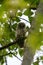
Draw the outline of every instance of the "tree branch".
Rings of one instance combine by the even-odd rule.
[[[5,56],[5,61],[6,65],[7,65],[7,58]]]
[[[6,46],[0,47],[0,51],[9,47],[10,46],[11,46],[17,43],[19,41],[17,40],[12,41],[14,42],[9,42],[11,43],[4,45]]]
[[[19,39],[15,39],[13,42],[9,42],[11,43],[4,45],[6,46],[0,47],[0,51],[9,47],[17,43],[18,43]],[[34,23],[36,22],[32,21],[31,26],[30,30],[29,28],[29,34],[31,32],[34,27]],[[29,21],[23,18],[19,18],[28,22],[29,22]]]
[[[15,56],[16,58],[22,62],[22,60],[15,55],[13,54],[15,53],[10,52],[2,55],[0,55],[0,58],[7,56],[11,54]]]
[[[15,39],[14,41],[9,43],[10,44],[7,44],[2,47],[0,47],[0,51],[9,47],[17,43],[18,43],[19,39]],[[29,30],[29,34],[31,32],[32,28],[35,28],[33,27],[32,26]],[[22,19],[26,21],[28,20]],[[31,25],[33,26],[33,24]],[[32,23],[33,23],[33,22],[32,21]]]

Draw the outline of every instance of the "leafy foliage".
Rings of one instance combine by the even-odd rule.
[[[39,3],[39,0],[0,0],[0,44],[2,48],[5,45],[9,44],[9,42],[12,42],[13,40],[15,40],[15,31],[16,31],[16,28],[18,24],[22,20],[20,19],[22,15],[24,15],[28,17],[30,25],[33,19],[33,17],[30,16],[33,15],[33,12],[31,11],[31,9],[36,9]],[[38,13],[35,20],[36,20],[36,23],[35,24],[37,25],[34,27],[34,29],[32,29],[33,30],[32,33],[30,33],[30,35],[28,36],[28,38],[27,38],[27,42],[30,42],[28,43],[28,46],[30,46],[32,50],[33,49],[33,53],[36,49],[39,49],[40,46],[43,45],[43,42],[42,41],[43,41],[43,15],[39,13],[39,14]],[[10,47],[8,47],[8,49],[7,49],[8,51],[6,51],[6,49],[4,49],[0,51],[0,64],[3,65],[3,63],[5,62],[5,57],[6,55],[10,56],[11,58],[13,54],[14,56],[17,55],[18,52],[19,52],[19,54],[22,56],[23,55],[24,49],[19,48],[18,45],[10,46]],[[37,59],[37,62],[34,63],[34,65],[38,65],[39,62],[39,59]],[[15,51],[12,54],[11,51]],[[10,54],[8,54],[8,51],[10,52]],[[41,29],[41,32],[38,30]],[[43,57],[40,58],[43,60]],[[25,10],[24,13],[23,10]],[[20,49],[17,51],[17,49]],[[2,54],[4,54],[2,55]],[[21,4],[22,4],[22,5]],[[26,10],[25,9],[26,9]],[[19,11],[19,12],[18,12]]]

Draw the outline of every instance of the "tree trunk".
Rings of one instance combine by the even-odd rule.
[[[32,51],[31,47],[25,47],[23,60],[22,65],[31,65],[31,63],[33,59],[34,53]],[[37,9],[35,19],[35,23],[36,21],[37,15],[40,14],[43,16],[43,2],[40,1],[40,2]],[[32,24],[34,22],[33,20]],[[42,19],[42,21],[43,21],[43,20]],[[33,26],[34,26],[34,25],[33,24]],[[31,30],[31,32],[32,32],[32,31]],[[29,43],[29,42],[28,41],[28,43]]]
[[[22,65],[31,65],[32,59],[33,61],[33,55],[35,54],[33,54],[31,49],[29,47],[25,47],[24,53],[24,57],[23,60]]]

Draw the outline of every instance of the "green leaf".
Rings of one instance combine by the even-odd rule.
[[[17,24],[18,23],[16,23],[12,25],[12,27],[15,31],[16,30]]]
[[[0,64],[3,65],[4,63],[5,62],[3,57],[1,57],[0,60]]]
[[[38,57],[36,62],[33,62],[33,65],[39,65],[39,59]]]
[[[33,18],[34,17],[29,17],[30,24],[31,22],[32,24]]]
[[[2,4],[4,1],[5,0],[0,0],[0,4]]]
[[[29,17],[34,13],[30,11],[32,10],[31,9],[27,9],[24,13],[24,15],[28,16]]]
[[[43,60],[43,56],[40,56],[40,60]]]
[[[19,49],[19,53],[22,58],[24,51],[24,49]]]
[[[17,15],[18,16],[22,16],[22,12],[17,12],[16,16]]]
[[[14,21],[19,22],[20,21],[19,17],[15,17],[14,20]]]
[[[12,54],[9,54],[10,57],[12,57]]]

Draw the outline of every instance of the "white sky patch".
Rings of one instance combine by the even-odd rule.
[[[7,59],[8,59],[7,63],[8,61],[8,65],[19,65],[17,64],[21,65],[21,61],[17,60],[15,57],[11,58],[8,57]]]
[[[43,27],[43,24],[41,24],[41,27]]]
[[[43,50],[43,46],[41,46],[40,49]],[[43,41],[42,40],[42,42],[43,42]]]
[[[23,60],[23,56],[21,57],[18,52],[17,56],[22,60]]]
[[[22,13],[23,13],[28,9],[25,8]]]
[[[10,10],[10,13],[12,13],[12,10]]]
[[[5,14],[1,17],[3,18],[7,18],[7,15]]]
[[[43,51],[39,50],[37,50],[34,56],[33,62],[34,60],[34,62],[37,61],[37,57],[43,56]],[[40,65],[41,65],[41,64],[40,63]],[[43,64],[42,63],[42,65],[43,65]]]
[[[28,17],[24,15],[21,16],[21,22],[24,22],[26,24],[26,26],[30,27],[30,23],[29,23],[29,20]],[[24,21],[23,19],[25,19]],[[25,20],[27,20],[26,22]],[[22,18],[24,18],[22,19]],[[28,22],[27,22],[28,21]]]
[[[3,23],[2,25],[1,23],[1,27],[4,27]]]
[[[27,31],[25,36],[27,37],[29,33]]]
[[[17,12],[21,12],[19,9]]]
[[[0,3],[0,8],[2,6]]]
[[[3,27],[4,27],[4,23],[3,25],[0,21],[0,26]]]
[[[40,61],[39,65],[43,65],[42,61],[41,63]]]
[[[35,15],[36,10],[31,10],[34,14],[30,16],[32,17],[36,16]]]
[[[7,56],[7,61],[8,65],[21,65],[22,62],[15,57],[13,56],[12,58]],[[21,59],[20,55],[17,56]],[[4,65],[5,65],[5,64],[4,63]]]
[[[11,42],[13,42],[13,39],[10,39]]]
[[[8,65],[21,65],[22,62],[15,57],[13,55],[12,59],[11,57],[7,57],[7,61]],[[30,27],[30,23],[28,22],[26,22],[29,21],[29,20],[27,16],[23,15],[20,17],[26,19],[27,21],[20,19],[22,20],[20,21],[23,22],[27,25],[25,26],[28,26]],[[38,51],[40,50],[36,51],[36,53],[33,60],[36,61],[36,58],[42,55],[43,55],[43,51]],[[19,53],[17,56],[22,60],[23,58],[24,57],[20,57]],[[40,64],[38,65],[43,65],[40,61]],[[31,16],[34,16],[36,11],[34,11],[34,15]],[[43,26],[42,24],[41,26]],[[42,46],[41,48],[43,48]],[[32,9],[32,11],[33,11],[33,10]],[[5,65],[5,64],[4,63],[4,65]]]
[[[43,32],[43,24],[41,24],[39,30],[39,32]]]
[[[29,2],[27,5],[28,6],[30,6]]]
[[[39,32],[42,32],[41,28],[40,27]]]

